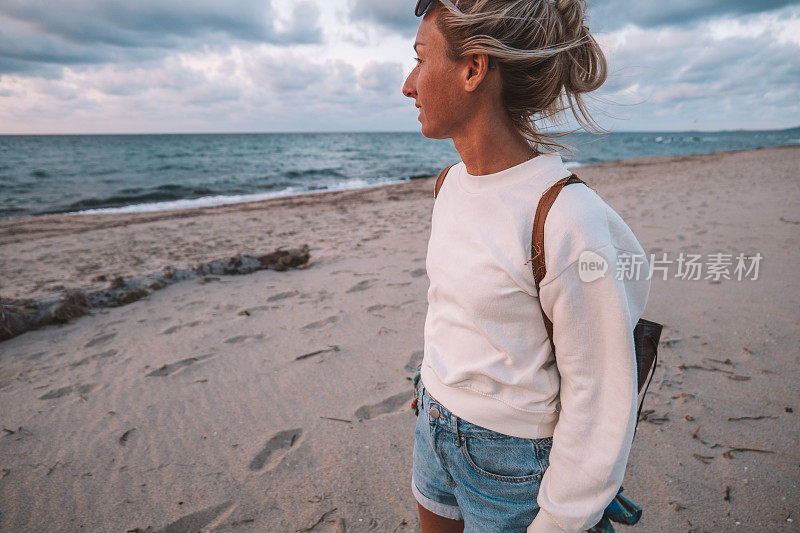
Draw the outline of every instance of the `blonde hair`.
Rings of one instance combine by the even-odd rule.
[[[554,139],[573,132],[539,132],[535,121],[546,120],[558,125],[566,110],[571,110],[580,127],[591,133],[604,133],[592,118],[581,95],[596,90],[606,81],[608,71],[605,56],[584,22],[585,0],[458,0],[456,10],[438,0],[434,0],[430,10],[438,10],[437,26],[448,42],[448,55],[453,61],[472,54],[489,54],[498,63],[502,82],[502,100],[509,117],[516,129],[538,153],[544,146],[550,150],[567,149]]]

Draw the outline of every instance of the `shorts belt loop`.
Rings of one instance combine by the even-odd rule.
[[[450,414],[451,424],[454,436],[454,443],[456,447],[460,447],[461,443],[461,436],[460,431],[458,425],[458,417],[451,412]]]

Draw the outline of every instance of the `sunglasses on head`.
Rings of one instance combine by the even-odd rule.
[[[433,0],[418,0],[415,9],[415,16],[420,17],[424,15],[431,5]],[[460,13],[462,13],[460,9],[454,4],[449,0],[438,0]],[[489,68],[491,69],[496,68],[496,61],[492,56],[488,56]]]
[[[423,16],[428,9],[432,3],[432,0],[418,0],[415,9],[415,16],[419,17]],[[456,5],[448,0],[439,0],[441,1],[457,11],[461,12]]]

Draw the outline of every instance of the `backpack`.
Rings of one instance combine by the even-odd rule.
[[[654,374],[657,363],[657,350],[663,325],[655,322],[640,318],[632,332],[637,366],[637,380],[639,399],[639,406],[634,434],[636,430],[647,390]],[[575,175],[571,174],[552,185],[540,198],[534,220],[531,243],[531,265],[537,291],[539,294],[539,286],[546,273],[544,250],[544,223],[549,210],[563,187],[570,184],[579,183],[589,186]],[[642,509],[622,495],[623,488],[621,486],[618,493],[607,507],[600,522],[587,531],[609,533],[614,531],[609,520],[629,525],[637,523],[641,516]],[[554,355],[555,347],[553,340],[553,323],[542,310],[542,315]],[[414,384],[415,392],[412,408],[418,413],[416,398],[421,367],[421,362],[415,372],[412,380]],[[435,200],[446,175],[453,165],[449,165],[437,177],[434,193]]]

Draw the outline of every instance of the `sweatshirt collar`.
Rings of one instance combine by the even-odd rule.
[[[524,162],[504,170],[495,173],[482,175],[471,175],[467,171],[462,161],[458,180],[462,189],[471,194],[478,194],[483,192],[497,190],[522,181],[542,177],[553,178],[556,174],[559,178],[570,174],[563,163],[559,153],[547,153],[532,158]]]

